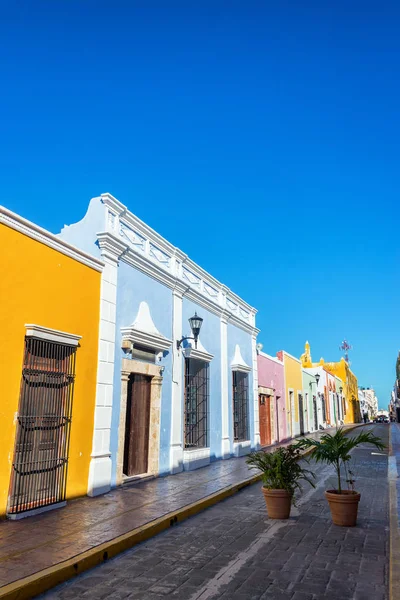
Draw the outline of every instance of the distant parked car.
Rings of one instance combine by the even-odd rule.
[[[373,422],[376,423],[390,423],[390,422],[389,418],[384,415],[380,415],[376,417]]]

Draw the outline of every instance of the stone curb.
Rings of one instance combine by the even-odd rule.
[[[389,558],[389,600],[397,600],[400,596],[400,539],[397,492],[397,474],[396,459],[393,453],[392,442],[392,424],[389,433],[389,466],[388,470],[389,488],[389,523],[390,527]]]
[[[233,495],[242,489],[260,481],[262,477],[260,473],[240,482],[233,484],[182,508],[171,512],[127,533],[110,540],[72,558],[40,571],[30,576],[15,581],[0,588],[0,599],[9,600],[30,600],[36,596],[106,561],[144,541],[149,539],[172,526],[189,518]],[[360,423],[346,429],[346,434],[356,428],[365,425]],[[312,448],[302,452],[302,457],[311,454]]]

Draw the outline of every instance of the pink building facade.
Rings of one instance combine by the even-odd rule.
[[[276,443],[287,439],[289,435],[287,429],[285,402],[285,392],[284,365],[282,361],[258,350],[257,360],[258,374],[259,408],[261,445],[267,445]]]

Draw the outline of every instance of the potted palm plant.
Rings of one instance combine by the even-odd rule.
[[[301,491],[300,481],[304,480],[314,487],[314,484],[311,479],[315,477],[313,473],[307,469],[303,468],[298,462],[302,452],[293,445],[286,447],[281,447],[271,452],[259,451],[253,453],[249,455],[246,462],[250,467],[261,471],[263,484],[262,489],[266,503],[269,518],[276,519],[288,519],[290,515],[291,505],[295,503],[294,494],[296,490]]]
[[[329,502],[333,523],[340,526],[352,527],[356,525],[358,508],[361,494],[353,489],[353,478],[349,478],[347,473],[351,473],[348,464],[351,458],[351,451],[359,445],[368,443],[383,451],[385,447],[380,438],[369,432],[362,431],[355,437],[348,437],[342,428],[338,428],[334,434],[327,433],[321,436],[320,440],[306,438],[298,441],[295,445],[297,449],[311,449],[311,457],[318,462],[324,462],[334,467],[337,480],[337,489],[326,490],[325,496]],[[348,489],[343,489],[342,484],[343,471],[346,476],[346,481],[350,484]]]

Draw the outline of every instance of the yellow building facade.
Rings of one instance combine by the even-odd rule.
[[[0,409],[0,517],[27,514],[56,504],[60,501],[87,493],[89,465],[92,449],[98,352],[100,282],[102,265],[100,261],[63,242],[53,235],[0,206],[0,241],[2,249],[2,258],[0,262],[0,367],[2,386]]]
[[[337,362],[325,362],[322,357],[319,362],[312,362],[310,346],[306,341],[305,351],[300,358],[303,367],[315,367],[322,366],[328,372],[340,379],[342,383],[342,395],[344,403],[344,423],[353,423],[361,421],[361,414],[358,395],[358,383],[357,378],[350,368],[348,364],[343,357]]]
[[[303,390],[302,367],[300,360],[296,358],[284,351],[280,351],[277,355],[279,359],[283,361],[284,365],[285,384],[286,394],[286,408],[287,430],[287,437],[295,437],[301,433],[301,418],[303,420],[304,410],[301,410],[303,402]]]

